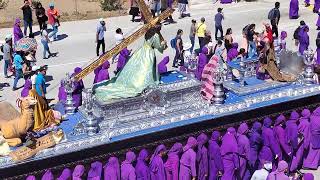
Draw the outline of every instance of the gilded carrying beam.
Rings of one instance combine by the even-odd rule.
[[[126,38],[119,44],[103,55],[86,67],[85,67],[81,72],[74,76],[74,80],[77,81],[81,80],[93,71],[100,66],[106,61],[110,59],[116,54],[120,53],[120,51],[135,41],[140,37],[144,35],[149,29],[153,27],[159,22],[160,22],[170,16],[174,11],[174,9],[169,8],[158,16],[158,17],[153,19],[147,24],[146,24],[137,31],[132,34],[128,37]]]

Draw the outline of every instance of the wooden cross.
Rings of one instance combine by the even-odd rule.
[[[119,54],[121,50],[125,48],[135,41],[140,37],[144,35],[147,31],[153,27],[155,27],[158,22],[160,22],[170,16],[174,11],[174,9],[169,8],[166,10],[157,17],[149,19],[148,23],[132,34],[128,37],[124,39],[124,40],[109,51],[90,64],[86,67],[79,73],[73,77],[75,81],[78,81],[82,79],[104,63],[106,61],[113,57],[114,55]],[[161,41],[162,40],[164,40],[162,36],[159,37],[162,37]]]

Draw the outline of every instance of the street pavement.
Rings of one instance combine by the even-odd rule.
[[[95,54],[95,33],[98,20],[87,20],[83,21],[62,22],[59,28],[59,34],[62,39],[49,45],[52,52],[59,52],[58,56],[45,60],[41,59],[43,50],[39,35],[35,38],[38,40],[37,65],[48,65],[49,67],[47,74],[53,78],[47,83],[49,84],[47,98],[52,99],[57,98],[57,94],[61,79],[64,78],[67,72],[73,72],[74,67],[84,67],[97,58]],[[244,26],[250,23],[255,23],[259,32],[262,28],[262,22],[268,22],[267,15],[269,11],[274,5],[274,0],[259,0],[255,2],[244,2],[222,5],[218,3],[214,4],[210,1],[206,0],[194,0],[189,10],[191,17],[178,19],[178,12],[174,12],[173,16],[177,23],[162,26],[162,34],[169,44],[170,40],[174,37],[179,28],[184,30],[183,39],[184,42],[189,42],[189,35],[191,20],[195,19],[199,22],[201,17],[205,17],[208,29],[214,34],[214,17],[218,7],[223,7],[225,18],[223,22],[224,34],[228,26],[232,28],[235,42],[241,43],[241,33]],[[315,41],[317,33],[315,25],[318,15],[313,13],[309,8],[305,8],[303,4],[300,4],[300,18],[296,20],[289,20],[288,15],[289,0],[280,0],[281,4],[281,17],[279,31],[284,30],[288,32],[287,45],[288,49],[297,50],[292,39],[293,33],[298,25],[300,20],[305,20],[310,28],[310,39],[311,47],[315,49]],[[105,38],[106,42],[107,50],[111,49],[115,44],[115,39],[114,37],[115,31],[119,26],[123,31],[126,37],[143,25],[140,22],[132,23],[129,16],[122,16],[120,17],[114,17],[106,18],[106,24],[107,30]],[[0,64],[1,69],[0,78],[0,83],[9,83],[11,87],[5,87],[0,93],[2,99],[14,104],[17,97],[19,97],[21,89],[17,91],[12,92],[13,77],[10,79],[5,79],[3,73],[3,60]],[[160,62],[163,56],[170,55],[170,60],[169,67],[171,68],[172,61],[174,56],[174,51],[170,46],[163,54],[157,53],[157,61]],[[129,49],[137,50],[143,43],[143,38],[139,38],[136,42],[129,46]],[[3,40],[7,34],[12,33],[12,28],[0,29],[0,40]],[[93,80],[93,72],[89,76],[84,79],[85,87],[91,87]],[[109,70],[112,77],[116,64],[113,64]],[[19,80],[18,87],[23,85],[23,80]],[[38,25],[32,29],[39,30]],[[199,42],[196,39],[196,48]]]

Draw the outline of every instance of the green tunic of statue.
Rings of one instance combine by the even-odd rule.
[[[143,92],[143,90],[150,86],[158,85],[159,81],[159,75],[156,66],[156,62],[155,49],[162,53],[165,48],[165,44],[160,42],[160,38],[157,33],[149,39],[145,41],[144,45],[133,54],[121,72],[115,77],[110,80],[99,83],[95,85],[94,90],[97,99],[104,102],[113,99],[125,98],[137,96]]]

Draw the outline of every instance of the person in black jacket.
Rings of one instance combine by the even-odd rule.
[[[36,16],[39,24],[40,30],[40,31],[44,29],[44,23],[45,25],[47,20],[48,22],[48,17],[46,16],[45,9],[43,8],[41,3],[39,2],[36,7]]]
[[[270,20],[271,22],[273,35],[274,33],[276,36],[277,39],[278,37],[278,26],[280,19],[280,12],[279,7],[280,9],[280,3],[278,2],[275,3],[275,8],[273,8],[272,12],[273,10],[272,16]]]

